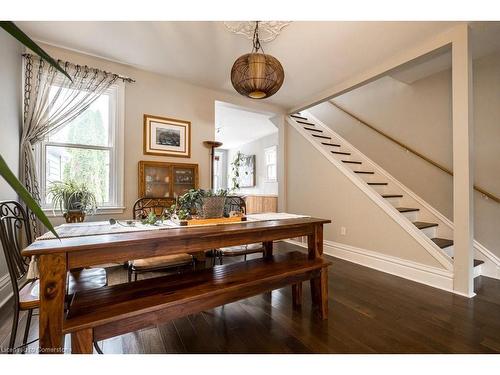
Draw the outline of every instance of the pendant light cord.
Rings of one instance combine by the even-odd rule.
[[[258,53],[259,49],[261,50],[264,55],[264,51],[261,45],[259,38],[259,21],[255,21],[256,23],[254,31],[253,40],[253,48],[252,53]]]

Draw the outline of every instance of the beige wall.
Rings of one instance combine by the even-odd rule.
[[[0,53],[1,57],[0,68],[0,153],[12,171],[17,175],[19,167],[19,149],[20,129],[22,118],[21,106],[22,104],[22,76],[21,71],[22,59],[21,55],[22,51],[21,45],[15,41],[12,37],[2,30],[0,30]],[[11,290],[8,276],[8,271],[3,252],[0,244],[0,307]],[[0,176],[0,200],[16,200],[17,196],[7,183]]]
[[[229,92],[220,92],[186,83],[179,80],[90,56],[49,46],[46,46],[48,52],[59,59],[66,60],[79,64],[84,64],[127,76],[135,79],[136,83],[126,84],[125,93],[125,202],[126,210],[123,215],[111,215],[118,218],[131,217],[131,206],[137,198],[137,165],[139,160],[146,160],[194,163],[199,164],[200,178],[200,187],[208,189],[210,181],[209,168],[209,150],[203,146],[202,142],[206,140],[213,140],[215,131],[214,122],[216,100],[259,110],[277,113],[285,113],[282,108],[267,104],[265,101],[254,101]],[[192,158],[177,158],[143,155],[143,114],[149,114],[191,121],[192,125]],[[100,220],[107,218],[99,215],[91,219]]]
[[[287,208],[289,212],[307,214],[318,217],[331,219],[333,223],[325,225],[324,240],[333,241],[432,266],[442,268],[438,261],[425,251],[418,242],[358,188],[341,172],[332,166],[329,161],[293,128],[289,127],[287,132],[286,139],[287,150],[286,155],[287,163],[286,167],[287,183]],[[340,235],[340,229],[343,225],[346,229],[346,235]]]
[[[447,70],[417,81],[410,85],[398,81],[390,77],[385,77],[334,99],[335,102],[379,129],[452,170],[451,78],[451,71]],[[341,135],[450,219],[453,219],[453,181],[451,177],[419,158],[408,152],[342,113],[328,103],[324,103],[311,109],[312,113]],[[474,131],[475,183],[500,197],[500,147],[500,89],[500,52],[474,61]],[[500,257],[500,233],[497,226],[500,221],[500,205],[484,198],[476,192],[475,197],[475,238]]]

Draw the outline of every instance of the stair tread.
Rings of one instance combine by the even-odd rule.
[[[331,140],[331,137],[327,136],[319,135],[315,134],[311,134],[312,136],[318,138],[327,139]]]
[[[344,160],[340,160],[344,163],[357,164],[362,164],[362,162],[358,161],[352,161]]]
[[[385,198],[401,198],[404,196],[401,194],[383,194],[382,197]]]
[[[453,240],[441,238],[435,237],[437,238],[431,238],[431,239],[436,245],[442,249],[449,247],[453,245]]]
[[[348,155],[351,155],[351,153],[338,151],[331,151],[332,154]]]
[[[336,147],[341,147],[341,145],[339,144],[329,143],[325,142],[321,142],[322,145]]]
[[[313,123],[311,123],[307,121],[297,120],[295,120],[297,123],[310,126],[317,126]]]
[[[477,259],[473,259],[473,267],[476,267],[481,265],[485,263],[483,262],[485,261]],[[454,259],[454,257],[451,258]]]
[[[324,130],[314,128],[306,127],[304,127],[305,130],[309,130],[309,131],[322,133],[323,131]]]
[[[439,226],[438,225],[437,223],[423,222],[417,221],[412,223],[419,229],[423,229],[427,228]]]
[[[307,118],[299,115],[293,114],[291,115],[290,116],[297,119],[307,120]]]
[[[388,185],[388,183],[386,182],[369,182],[366,184],[371,185],[380,186],[384,185]]]
[[[375,174],[375,172],[371,171],[354,171],[354,173],[361,174]]]
[[[484,261],[483,260],[475,259],[473,261],[473,267],[476,267],[482,264],[484,264]]]
[[[407,212],[415,212],[420,210],[419,208],[415,208],[401,207],[397,207],[396,209],[400,212],[402,213]]]

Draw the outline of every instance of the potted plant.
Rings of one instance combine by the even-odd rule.
[[[82,222],[87,214],[93,215],[97,210],[97,203],[95,195],[88,187],[85,183],[79,183],[73,180],[69,180],[65,181],[58,181],[51,183],[48,193],[51,198],[54,209],[58,208],[63,214],[67,223],[78,222]]]
[[[224,188],[217,191],[198,189],[191,189],[179,198],[175,207],[173,207],[174,211],[183,217],[179,219],[187,219],[194,217],[205,218],[217,218],[223,216],[226,197],[228,193]]]

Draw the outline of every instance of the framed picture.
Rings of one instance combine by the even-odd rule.
[[[242,155],[240,168],[239,169],[239,185],[241,188],[250,187],[255,187],[255,155]]]
[[[189,158],[191,154],[191,123],[188,121],[179,120],[155,116],[144,114],[144,154],[163,156],[185,157]]]

